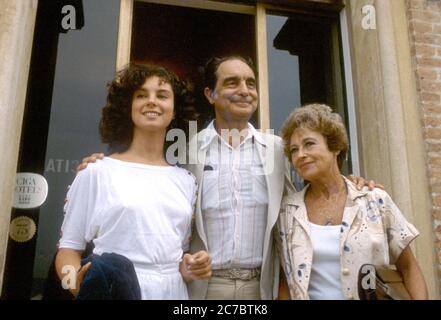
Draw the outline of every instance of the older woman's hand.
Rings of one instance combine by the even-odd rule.
[[[379,188],[384,190],[384,186],[381,184],[375,183],[375,181],[371,180],[368,181],[364,179],[365,178],[359,176],[349,175],[348,178],[351,181],[355,184],[357,189],[360,190],[366,185],[371,192],[374,188]]]

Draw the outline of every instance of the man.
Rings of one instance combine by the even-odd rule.
[[[191,241],[190,251],[207,249],[212,259],[213,275],[209,281],[200,281],[189,286],[190,298],[197,299],[272,299],[277,296],[278,288],[279,261],[273,243],[272,229],[277,219],[284,187],[294,189],[289,180],[288,166],[283,155],[283,147],[280,137],[258,132],[249,122],[258,105],[257,81],[252,63],[241,57],[212,58],[207,64],[205,70],[205,96],[214,109],[216,118],[189,143],[197,142],[198,158],[195,162],[191,153],[189,170],[193,172],[200,183],[195,215],[196,228]]]

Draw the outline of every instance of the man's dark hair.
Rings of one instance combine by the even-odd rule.
[[[131,64],[119,72],[113,80],[107,84],[108,90],[107,103],[103,109],[99,129],[102,142],[108,144],[110,153],[127,151],[133,139],[133,129],[134,127],[131,114],[132,103],[134,92],[141,87],[148,78],[156,76],[171,85],[174,95],[174,110],[175,118],[167,129],[176,128],[182,129],[188,135],[188,121],[197,119],[197,114],[194,105],[194,101],[192,92],[186,82],[180,80],[175,74],[163,67],[153,65],[139,64]]]
[[[231,60],[239,60],[247,64],[253,71],[257,80],[257,72],[253,62],[249,57],[245,58],[241,56],[231,55],[232,56],[217,57],[213,57],[209,59],[205,65],[204,70],[204,88],[208,87],[210,90],[214,90],[217,81],[217,77],[216,73],[219,67],[223,62]]]

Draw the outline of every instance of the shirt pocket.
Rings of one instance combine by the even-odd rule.
[[[210,170],[204,170],[203,176],[202,189],[201,209],[204,211],[210,211],[215,210],[219,208],[219,199],[220,201],[218,184],[219,182],[219,170],[215,170],[210,167]]]
[[[254,161],[249,168],[250,172],[250,176],[252,177],[252,190],[253,200],[258,203],[262,205],[268,205],[268,192],[266,180],[266,176],[264,174],[263,165]]]

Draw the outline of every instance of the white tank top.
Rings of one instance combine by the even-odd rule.
[[[323,226],[310,223],[310,228],[313,247],[313,258],[312,267],[308,291],[311,300],[344,300],[341,283],[340,243],[341,225]]]

